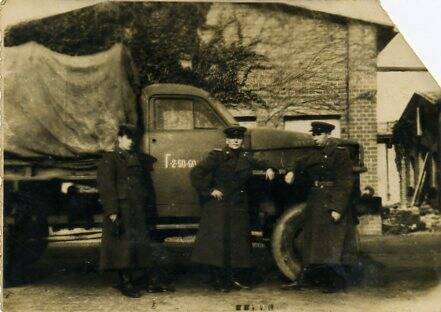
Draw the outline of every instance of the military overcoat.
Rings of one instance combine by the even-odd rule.
[[[246,268],[251,266],[251,246],[250,217],[247,199],[247,183],[252,176],[252,169],[267,169],[266,162],[254,159],[248,151],[242,149],[235,151],[228,148],[212,150],[206,158],[190,171],[192,184],[201,196],[202,208],[200,224],[192,254],[192,261],[199,263],[220,267]],[[209,195],[215,188],[223,193],[223,200],[217,200]]]
[[[114,152],[105,152],[98,166],[97,179],[99,193],[103,208],[103,233],[100,252],[100,269],[105,270],[149,267],[152,263],[151,254],[152,255],[149,232],[149,224],[154,214],[154,190],[150,174],[156,159],[149,155],[116,149]],[[108,218],[112,214],[117,214],[121,227],[120,233],[115,234],[115,224]]]
[[[330,141],[323,147],[318,147],[309,155],[298,163],[296,170],[299,179],[308,184],[309,189],[305,214],[304,235],[302,251],[303,265],[318,264],[336,265],[341,264],[355,264],[357,256],[356,225],[351,203],[351,194],[353,190],[353,178],[352,165],[347,148],[338,146],[335,142]],[[337,222],[333,221],[331,214],[332,210],[341,213],[341,219]]]

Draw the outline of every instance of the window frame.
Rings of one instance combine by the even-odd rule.
[[[209,103],[209,102],[201,98],[195,98],[194,97],[195,101],[193,101],[193,130],[208,130],[219,129],[219,127],[209,127],[211,128],[196,127],[195,102],[197,102],[203,106],[204,107],[206,107],[209,112],[217,119],[219,126],[224,126],[224,124],[218,114]]]
[[[165,131],[186,131],[209,130],[215,130],[223,128],[228,125],[227,124],[221,114],[211,105],[209,101],[201,97],[196,96],[184,95],[179,95],[171,94],[169,95],[163,94],[151,96],[149,101],[150,107],[149,112],[152,120],[154,121],[149,123],[149,130],[158,132]],[[163,99],[186,100],[191,100],[192,104],[192,109],[193,125],[191,129],[161,129],[157,128],[158,120],[156,117],[157,110],[155,101],[158,99]],[[208,110],[212,112],[216,117],[219,122],[220,127],[206,128],[196,128],[195,119],[195,101],[200,101],[202,105],[208,106]]]

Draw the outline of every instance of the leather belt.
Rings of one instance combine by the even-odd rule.
[[[335,186],[335,183],[332,181],[313,181],[313,186],[316,187],[331,187]]]

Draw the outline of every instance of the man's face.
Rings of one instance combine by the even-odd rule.
[[[122,135],[124,136],[118,136],[118,147],[123,150],[127,150],[128,151],[132,149],[134,144],[133,139],[132,139],[126,135]]]
[[[226,138],[226,145],[231,149],[235,150],[241,147],[243,142],[243,138]]]
[[[323,133],[319,134],[313,134],[313,139],[316,145],[320,146],[324,146],[326,143],[328,139],[329,135],[328,133]]]

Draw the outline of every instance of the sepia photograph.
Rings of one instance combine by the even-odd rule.
[[[2,227],[2,312],[161,311],[289,311],[338,312],[367,311],[441,311],[441,88],[377,0],[197,1],[22,0],[1,1],[1,40],[3,196]]]

